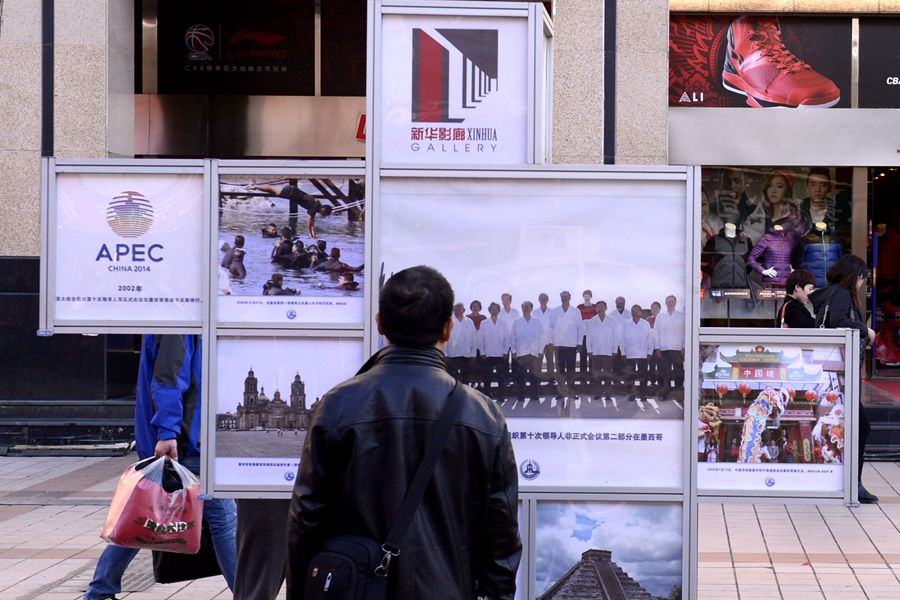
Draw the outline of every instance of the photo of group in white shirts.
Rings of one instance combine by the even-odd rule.
[[[551,305],[549,293],[540,293],[535,300],[523,299],[516,304],[510,292],[502,293],[498,301],[487,301],[487,311],[481,300],[458,301],[453,308],[453,325],[446,351],[448,369],[462,382],[482,391],[496,402],[508,416],[635,417],[679,417],[683,416],[685,315],[677,306],[678,298],[671,294],[645,308],[639,304],[628,305],[624,295],[610,300],[595,299],[591,290],[583,290],[581,303],[574,306],[570,290],[558,292],[558,302]]]

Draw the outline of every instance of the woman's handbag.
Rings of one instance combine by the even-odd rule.
[[[131,548],[143,548],[194,555],[200,548],[202,513],[202,501],[199,497],[200,489],[199,481],[195,475],[176,461],[162,457],[157,459],[151,458],[130,465],[120,478],[101,532],[101,538],[111,544]]]
[[[173,583],[198,579],[220,575],[221,571],[213,545],[212,536],[204,519],[202,528],[200,549],[197,554],[190,555],[178,554],[170,552],[153,551],[153,566],[154,580],[159,583]]]

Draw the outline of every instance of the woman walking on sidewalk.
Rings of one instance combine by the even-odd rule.
[[[829,285],[824,289],[814,292],[810,298],[816,313],[816,324],[830,328],[852,328],[860,331],[859,360],[860,371],[857,375],[856,388],[861,391],[861,371],[864,367],[867,342],[874,342],[875,332],[866,326],[859,300],[859,292],[865,284],[868,270],[865,260],[853,255],[845,255],[839,259],[826,275]],[[857,450],[859,470],[858,500],[862,503],[878,503],[878,498],[866,490],[861,481],[864,461],[864,450],[871,427],[865,408],[860,399],[859,406],[859,437]]]

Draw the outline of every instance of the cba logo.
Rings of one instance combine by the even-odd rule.
[[[137,238],[147,233],[153,222],[153,208],[149,201],[139,192],[131,191],[125,191],[114,197],[107,207],[107,222],[113,232],[123,238]]]
[[[213,60],[208,53],[209,48],[213,45],[215,38],[212,30],[205,25],[200,24],[196,24],[187,29],[185,36],[185,43],[190,51],[189,60]]]
[[[412,89],[412,120],[416,122],[463,122],[467,111],[475,109],[484,98],[498,87],[498,30],[470,29],[425,29],[413,28]]]
[[[289,320],[293,320],[296,318],[297,314],[295,310],[288,310],[286,315]]]
[[[520,472],[523,478],[527,480],[532,480],[538,477],[541,473],[539,464],[534,459],[527,459],[520,464]]]
[[[284,473],[284,479],[289,482],[294,480],[295,476],[294,472],[290,471]]]
[[[765,481],[766,486],[769,487],[773,487],[775,484],[775,479],[771,477],[768,477]]]

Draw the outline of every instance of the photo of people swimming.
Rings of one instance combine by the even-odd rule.
[[[217,266],[220,311],[231,318],[236,307],[280,306],[286,303],[265,303],[234,300],[222,302],[230,296],[249,297],[316,298],[315,304],[309,300],[288,303],[294,312],[277,310],[291,319],[304,317],[303,306],[323,306],[322,298],[337,299],[332,305],[338,308],[348,306],[342,299],[358,298],[361,305],[364,286],[364,252],[365,184],[362,178],[273,175],[223,175],[220,179],[219,219]]]

